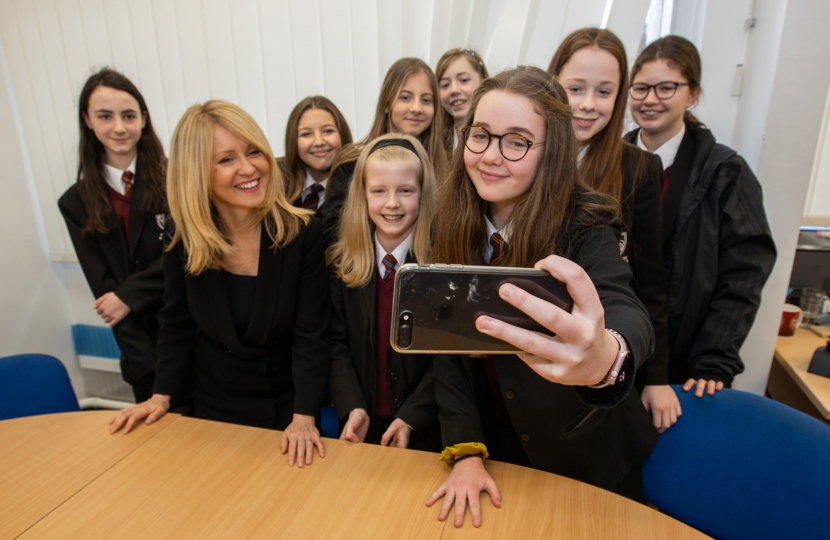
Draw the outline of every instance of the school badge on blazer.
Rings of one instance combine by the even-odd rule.
[[[164,232],[165,225],[167,221],[167,215],[163,213],[155,214],[156,223],[162,232],[158,236],[159,241],[163,241]]]

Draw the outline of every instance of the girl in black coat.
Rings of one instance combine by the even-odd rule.
[[[121,352],[121,372],[125,381],[132,385],[136,403],[151,397],[154,378],[155,346],[163,288],[162,254],[163,248],[163,232],[168,213],[164,181],[165,156],[162,146],[154,131],[146,104],[140,92],[125,76],[105,67],[90,77],[83,88],[79,102],[80,145],[77,182],[63,194],[58,203],[83,272],[96,300],[94,307],[105,323],[112,328]]]
[[[634,119],[641,127],[625,136],[629,142],[660,155],[664,169],[662,188],[664,223],[663,251],[667,277],[667,309],[671,356],[666,368],[655,374],[663,380],[645,384],[683,384],[686,392],[694,388],[698,397],[729,387],[735,377],[745,369],[738,352],[749,331],[758,309],[762,288],[773,267],[776,251],[764,210],[761,186],[745,161],[733,150],[716,142],[713,136],[687,109],[695,105],[700,95],[701,62],[698,52],[691,42],[678,36],[667,36],[649,45],[640,55],[632,68],[630,107]]]
[[[645,408],[651,412],[655,427],[661,432],[674,424],[681,413],[679,401],[671,388],[652,374],[666,372],[669,356],[668,336],[665,307],[666,289],[662,252],[662,207],[660,193],[662,170],[659,158],[621,140],[628,92],[627,60],[624,46],[614,33],[605,29],[587,28],[573,32],[564,39],[551,60],[548,72],[557,77],[567,92],[573,115],[572,123],[577,137],[581,144],[580,167],[583,179],[588,185],[608,196],[617,205],[624,229],[620,252],[631,266],[633,275],[632,288],[649,311],[656,338],[655,351],[639,371],[638,378],[648,385],[642,397]]]
[[[124,427],[126,433],[142,418],[152,423],[168,411],[170,393],[186,380],[191,384],[195,417],[282,430],[281,451],[288,454],[289,465],[310,465],[315,445],[322,458],[325,451],[314,422],[328,374],[328,342],[326,336],[330,311],[319,220],[313,220],[311,212],[288,204],[280,175],[266,138],[254,120],[237,106],[221,101],[211,101],[189,108],[173,133],[168,178],[169,203],[176,228],[164,259],[165,288],[158,344],[157,377],[152,398],[116,415],[111,422],[111,433]]]
[[[394,277],[397,267],[401,264],[428,260],[430,249],[430,225],[435,211],[437,194],[435,177],[426,152],[416,138],[406,135],[384,135],[368,143],[358,159],[340,223],[339,240],[328,252],[331,276],[330,282],[333,311],[330,333],[331,345],[331,372],[329,384],[333,403],[344,422],[341,439],[433,451],[440,450],[431,355],[400,355],[389,345]]]

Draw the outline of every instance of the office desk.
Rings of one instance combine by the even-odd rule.
[[[289,468],[278,449],[279,432],[177,417],[166,417],[163,425],[144,427],[128,435],[105,433],[110,411],[65,414],[17,420],[18,425],[31,421],[40,425],[52,424],[53,443],[68,465],[78,453],[96,457],[95,447],[104,438],[97,474],[86,474],[87,482],[75,482],[59,497],[29,513],[15,531],[1,530],[0,537],[28,539],[55,538],[415,538],[419,539],[498,538],[707,538],[702,534],[647,507],[594,487],[551,474],[500,463],[487,464],[502,491],[503,507],[495,510],[484,494],[483,527],[474,530],[468,517],[462,530],[436,520],[437,507],[425,508],[424,501],[446,476],[447,468],[432,454],[325,439],[327,457],[303,469]],[[77,470],[54,467],[49,475],[38,474],[29,485],[3,489],[3,498],[13,502],[19,492],[45,492],[64,483],[64,476],[78,476]],[[5,440],[12,430],[0,421],[0,439]],[[36,470],[40,456],[24,459],[28,467]],[[23,443],[17,445],[17,453],[28,454],[30,449]],[[124,455],[119,454],[126,444],[133,448]],[[91,441],[83,443],[84,433]]]
[[[774,357],[766,390],[772,398],[813,416],[826,421],[830,420],[830,379],[806,372],[813,354],[818,347],[825,345],[828,342],[807,329],[798,328],[794,336],[786,337],[782,336],[777,339]]]

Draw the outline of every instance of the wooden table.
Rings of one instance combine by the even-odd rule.
[[[503,509],[494,509],[484,494],[482,527],[474,530],[468,517],[462,529],[437,521],[437,507],[425,508],[424,501],[448,474],[435,454],[326,440],[327,457],[304,469],[290,468],[278,450],[279,432],[167,415],[159,425],[141,427],[130,435],[108,435],[106,427],[111,411],[60,414],[0,422],[0,502],[0,538],[42,539],[193,538],[500,538],[649,538],[702,539],[706,536],[647,507],[583,483],[539,471],[495,462],[487,465],[502,490]]]
[[[818,376],[807,372],[811,358],[818,347],[826,345],[827,341],[806,329],[798,328],[794,336],[778,338],[766,390],[772,398],[825,421],[830,421],[830,378]]]

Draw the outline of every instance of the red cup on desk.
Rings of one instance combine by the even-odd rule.
[[[784,304],[784,307],[778,336],[793,336],[797,327],[801,324],[804,314],[800,307],[790,304]]]

